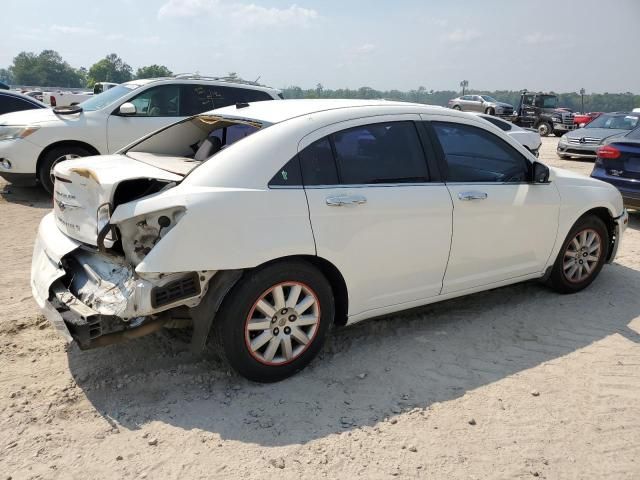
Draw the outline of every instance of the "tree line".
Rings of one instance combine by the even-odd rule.
[[[140,67],[136,71],[115,53],[110,54],[95,63],[88,69],[81,67],[76,69],[67,63],[55,50],[44,50],[38,54],[31,52],[21,52],[13,60],[12,65],[7,68],[0,68],[0,81],[15,85],[29,85],[45,87],[92,88],[95,83],[101,81],[120,83],[139,78],[151,78],[173,75],[165,65],[152,65]],[[377,90],[366,86],[355,89],[326,89],[319,82],[315,88],[305,89],[298,86],[290,86],[282,89],[285,98],[291,99],[302,98],[314,98],[385,99],[446,106],[449,99],[457,97],[461,93],[453,90],[429,90],[423,86],[408,91],[392,90]],[[584,96],[584,111],[626,111],[640,106],[640,96],[627,91],[626,93],[592,93]],[[465,89],[466,94],[487,94],[499,100],[517,106],[520,95],[519,91],[491,91],[471,90]],[[560,106],[566,107],[576,111],[582,111],[582,98],[577,92],[558,93]],[[236,73],[229,74],[232,78],[236,78]]]
[[[150,78],[173,75],[171,71],[164,65],[151,65],[138,68],[136,72],[115,53],[110,54],[95,63],[88,69],[81,67],[76,69],[64,60],[58,52],[51,50],[44,50],[38,54],[31,52],[21,52],[13,59],[13,63],[7,68],[0,68],[0,80],[11,85],[23,85],[47,87],[86,88],[92,88],[96,82],[106,82],[121,83],[140,78]]]

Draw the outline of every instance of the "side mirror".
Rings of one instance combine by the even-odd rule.
[[[537,162],[533,162],[533,183],[538,184],[545,184],[549,183],[549,179],[550,173],[549,168],[544,164]]]
[[[122,104],[119,108],[119,114],[125,116],[131,115],[135,115],[137,111],[136,107],[133,103],[127,102]]]

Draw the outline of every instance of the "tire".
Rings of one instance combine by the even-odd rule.
[[[557,131],[553,130],[555,131],[553,132],[555,136],[556,137],[560,138],[561,137],[567,132],[563,131]]]
[[[37,178],[40,184],[47,193],[52,194],[53,192],[53,184],[52,171],[56,164],[65,160],[93,155],[93,153],[83,147],[71,145],[69,146],[62,146],[51,149],[43,158],[38,167]]]
[[[540,136],[545,137],[549,135],[552,131],[552,129],[551,125],[547,122],[541,122],[536,127]]]
[[[608,256],[609,242],[609,233],[606,226],[601,219],[593,215],[588,215],[580,218],[572,228],[564,242],[556,260],[551,274],[547,283],[551,288],[560,293],[574,293],[584,289],[592,283],[601,270]],[[589,257],[597,257],[597,260],[589,261]],[[596,246],[596,242],[599,246],[597,250],[591,250]],[[571,262],[573,257],[576,263]],[[585,262],[581,264],[576,262]]]
[[[455,110],[461,111],[461,107],[458,105],[454,105],[452,108]]]
[[[225,357],[231,367],[241,375],[252,381],[268,383],[282,380],[302,370],[320,351],[330,328],[334,321],[334,300],[332,290],[326,278],[312,265],[303,261],[288,261],[274,264],[246,273],[224,300],[215,320],[214,334]],[[303,310],[288,307],[281,302],[290,300],[295,287],[299,287],[297,306],[306,303],[311,304]],[[277,289],[281,291],[281,300],[277,300]],[[287,354],[286,343],[290,346]],[[300,338],[308,340],[306,344]],[[253,323],[253,330],[248,326]]]
[[[494,114],[495,116],[495,112],[494,108],[490,107],[489,107],[485,110],[485,114],[493,116]]]

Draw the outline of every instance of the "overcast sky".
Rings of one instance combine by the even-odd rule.
[[[541,2],[502,0],[467,1],[387,0],[281,0],[124,0],[90,1],[3,0],[0,6],[0,67],[7,67],[19,51],[57,50],[73,67],[89,66],[110,52],[117,53],[134,68],[154,63],[167,65],[173,72],[196,72],[221,75],[234,71],[246,79],[256,79],[275,87],[297,85],[309,89],[319,82],[330,88],[369,86],[378,89],[457,89],[460,81],[467,78],[471,88],[490,90],[527,88],[531,90],[578,91],[582,86],[590,92],[640,92],[640,69],[637,34],[640,23],[640,0],[596,0]]]

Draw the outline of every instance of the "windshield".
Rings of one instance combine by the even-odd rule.
[[[486,95],[481,95],[481,97],[484,101],[489,102],[497,102],[497,100],[490,96]]]
[[[558,104],[558,98],[554,96],[538,96],[535,102],[537,107],[544,108],[556,108]]]
[[[595,128],[614,129],[631,130],[638,126],[639,117],[632,115],[602,115],[585,126],[584,128]]]
[[[79,104],[84,111],[94,111],[99,110],[111,104],[140,86],[139,84],[123,84],[112,88],[100,94],[92,96],[91,98]]]

